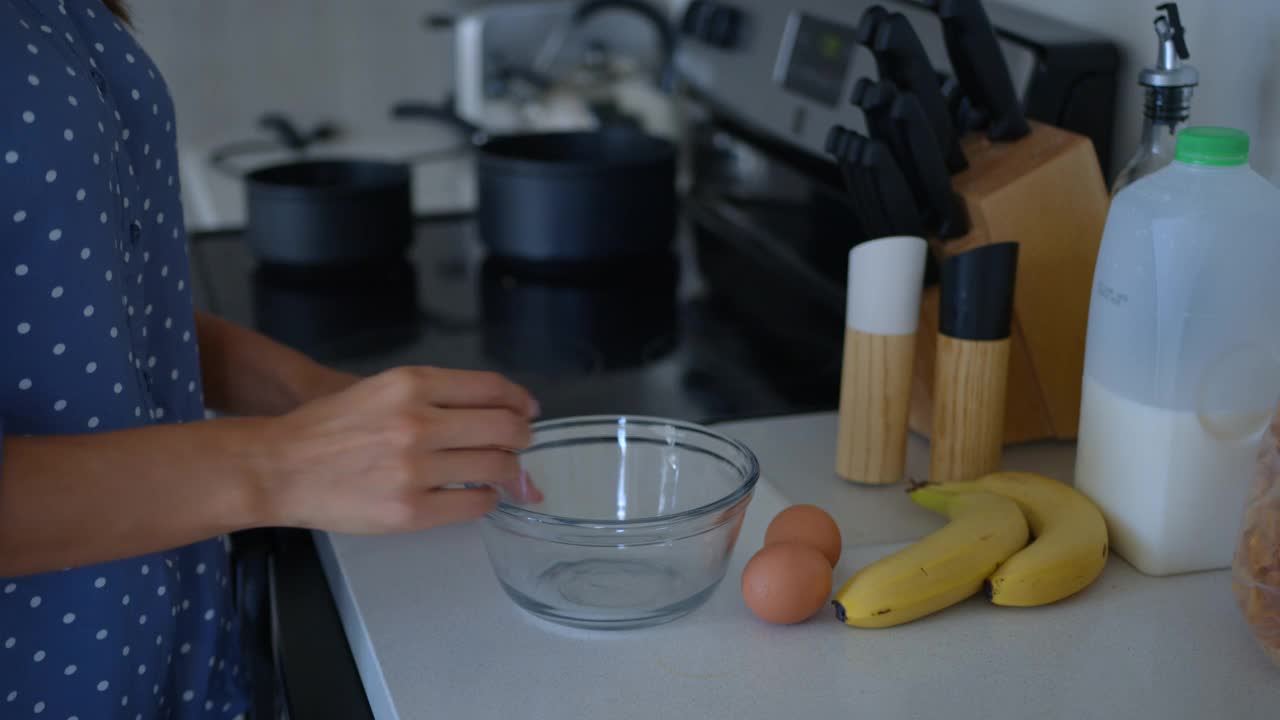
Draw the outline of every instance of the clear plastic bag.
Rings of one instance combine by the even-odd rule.
[[[1233,560],[1233,587],[1237,600],[1256,639],[1273,662],[1280,666],[1280,413],[1264,441],[1259,457],[1256,478],[1247,506],[1243,532]]]

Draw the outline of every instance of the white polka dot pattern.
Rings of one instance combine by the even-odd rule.
[[[204,419],[177,166],[172,102],[153,64],[129,32],[96,0],[34,0],[0,5],[0,247],[0,433],[40,435],[95,433],[161,423]],[[227,545],[215,539],[177,549],[100,565],[0,580],[0,717],[194,719],[227,720],[245,712],[247,695],[229,581]]]

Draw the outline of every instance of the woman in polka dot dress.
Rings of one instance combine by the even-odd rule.
[[[536,494],[509,449],[525,446],[537,405],[524,390],[495,375],[403,367],[362,380],[328,368],[246,329],[193,310],[178,184],[173,107],[161,75],[131,35],[118,0],[0,0],[0,717],[73,719],[234,718],[248,712],[248,670],[231,597],[227,533],[255,527],[294,526],[349,532],[385,532],[418,529],[478,517],[495,506],[497,485],[519,496]],[[227,417],[205,420],[206,403]]]

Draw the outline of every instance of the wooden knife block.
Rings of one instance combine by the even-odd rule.
[[[1016,279],[1004,429],[1004,444],[1049,439],[1074,439],[1077,432],[1088,309],[1094,266],[1110,200],[1091,140],[1086,137],[1032,121],[1030,134],[1017,142],[993,144],[974,132],[961,140],[970,167],[952,178],[953,188],[965,200],[972,228],[966,236],[946,241],[930,240],[931,251],[939,261],[986,243],[1013,241],[1020,244]],[[934,370],[938,333],[938,287],[927,288],[922,301],[909,422],[912,431],[928,437],[932,426]]]

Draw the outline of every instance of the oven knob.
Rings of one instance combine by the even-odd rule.
[[[722,49],[730,49],[737,44],[743,19],[743,12],[738,8],[712,0],[693,0],[687,7],[681,21],[681,30],[684,34],[695,38],[708,45]]]
[[[702,34],[702,26],[706,23],[714,4],[708,0],[692,0],[687,7],[681,21],[681,30],[683,34],[700,39]]]
[[[741,10],[731,6],[716,3],[709,14],[709,18],[704,27],[704,32],[701,39],[708,44],[721,49],[732,49],[738,42],[743,14]]]

